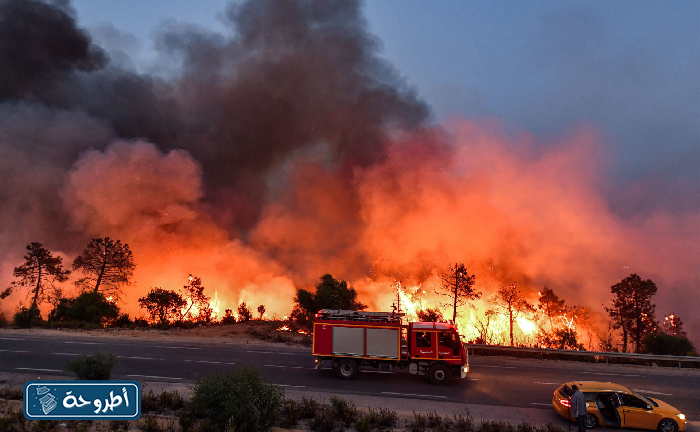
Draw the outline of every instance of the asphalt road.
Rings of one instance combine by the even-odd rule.
[[[511,407],[530,408],[551,407],[552,393],[561,383],[574,380],[614,381],[645,395],[663,400],[683,411],[691,421],[700,419],[700,371],[678,371],[639,367],[629,368],[581,363],[511,359],[471,356],[470,361],[472,371],[465,380],[455,380],[447,387],[433,387],[424,378],[403,372],[392,373],[369,370],[360,374],[355,381],[342,381],[335,378],[331,370],[315,370],[313,357],[309,350],[299,350],[282,345],[276,346],[240,345],[200,342],[167,342],[128,338],[79,338],[58,334],[54,337],[10,336],[6,333],[0,336],[0,371],[15,373],[32,373],[47,379],[52,375],[66,374],[62,369],[65,362],[78,355],[100,351],[114,354],[119,358],[112,377],[116,379],[132,379],[140,381],[158,381],[187,384],[212,373],[225,371],[244,365],[259,369],[264,380],[289,388],[321,393],[341,393]]]

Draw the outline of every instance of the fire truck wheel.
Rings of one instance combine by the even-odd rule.
[[[435,385],[446,385],[450,382],[451,378],[451,373],[449,369],[446,365],[440,364],[434,364],[429,370],[427,376],[429,382]]]
[[[346,380],[350,380],[355,379],[358,373],[358,369],[357,362],[351,359],[342,359],[335,363],[335,373],[338,378]]]

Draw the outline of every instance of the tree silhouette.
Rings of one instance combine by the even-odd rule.
[[[612,302],[612,307],[606,308],[616,329],[622,329],[623,335],[623,352],[626,352],[629,333],[634,337],[635,351],[640,353],[644,336],[656,330],[657,326],[655,319],[655,305],[651,303],[651,297],[656,294],[657,288],[652,280],[643,280],[636,274],[632,274],[617,284],[611,287],[611,291],[614,296]]]
[[[251,309],[247,306],[245,302],[243,302],[239,305],[238,310],[238,318],[239,322],[243,322],[248,321],[252,319],[252,313]]]
[[[453,316],[452,320],[456,322],[457,312],[457,307],[468,303],[481,297],[481,292],[477,292],[473,287],[475,283],[475,275],[469,275],[466,266],[462,263],[456,263],[447,267],[447,270],[441,274],[442,283],[436,294],[448,297],[452,300],[447,304],[453,308]]]
[[[495,296],[491,299],[491,303],[504,311],[508,315],[509,325],[510,345],[514,346],[514,321],[523,313],[534,310],[533,306],[531,305],[525,300],[517,286],[517,282],[513,282],[512,284],[500,286]]]
[[[538,309],[544,313],[547,318],[550,325],[550,329],[553,334],[555,331],[554,318],[560,316],[566,312],[565,300],[559,298],[553,291],[553,290],[545,286],[540,292],[539,295]]]
[[[84,276],[75,284],[86,286],[94,292],[100,291],[116,295],[121,293],[120,287],[129,284],[135,267],[133,256],[127,244],[122,244],[120,240],[114,241],[108,237],[91,239],[82,254],[75,258],[72,265],[73,270],[81,271]]]
[[[194,276],[191,273],[188,277],[188,284],[184,286],[181,291],[181,296],[186,303],[182,310],[180,317],[181,320],[203,321],[207,322],[211,320],[211,316],[213,311],[210,305],[210,298],[203,293],[204,289],[202,285],[201,278]]]
[[[305,289],[299,288],[294,299],[295,303],[294,309],[290,315],[290,319],[294,320],[305,326],[310,327],[315,315],[319,310],[324,309],[363,310],[368,306],[357,300],[357,291],[353,288],[348,286],[346,281],[340,281],[335,279],[329,273],[320,278],[320,282],[316,287],[314,292]]]
[[[45,300],[48,291],[55,289],[54,284],[57,282],[65,282],[68,278],[70,271],[63,269],[61,257],[54,257],[49,250],[43,248],[41,244],[36,242],[32,242],[26,248],[28,252],[24,257],[25,262],[21,265],[13,269],[13,276],[19,280],[12,282],[10,286],[0,294],[0,298],[4,298],[11,294],[15,289],[28,288],[28,296],[32,297],[31,309],[37,309],[39,304]]]
[[[259,305],[257,309],[259,316],[259,320],[262,320],[265,313],[266,309],[264,305]]]
[[[418,311],[417,314],[418,319],[422,322],[441,322],[445,320],[441,312],[437,308],[433,309],[428,308],[428,309]]]
[[[141,307],[147,310],[151,317],[151,322],[167,323],[179,317],[182,309],[186,306],[186,301],[177,292],[156,287],[152,289],[146,296],[139,298],[139,303]]]

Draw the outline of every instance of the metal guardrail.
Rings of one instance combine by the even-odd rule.
[[[700,357],[686,356],[673,356],[648,354],[628,353],[606,352],[584,351],[544,348],[512,347],[495,345],[473,344],[466,344],[465,342],[464,347],[469,350],[475,351],[484,350],[528,353],[551,354],[577,356],[604,357],[608,364],[608,358],[619,358],[643,360],[672,361],[677,362],[680,369],[683,362],[693,362],[700,363]]]

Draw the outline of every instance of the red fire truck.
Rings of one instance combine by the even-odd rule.
[[[433,322],[414,322],[404,325],[401,321],[402,313],[384,312],[372,312],[322,309],[317,313],[313,328],[313,354],[316,358],[316,369],[321,368],[325,361],[330,361],[337,378],[348,380],[356,378],[360,367],[367,366],[391,371],[395,368],[407,368],[409,373],[427,376],[428,381],[436,385],[447,385],[453,377],[465,378],[469,371],[468,352],[464,349],[455,325],[451,323]]]

